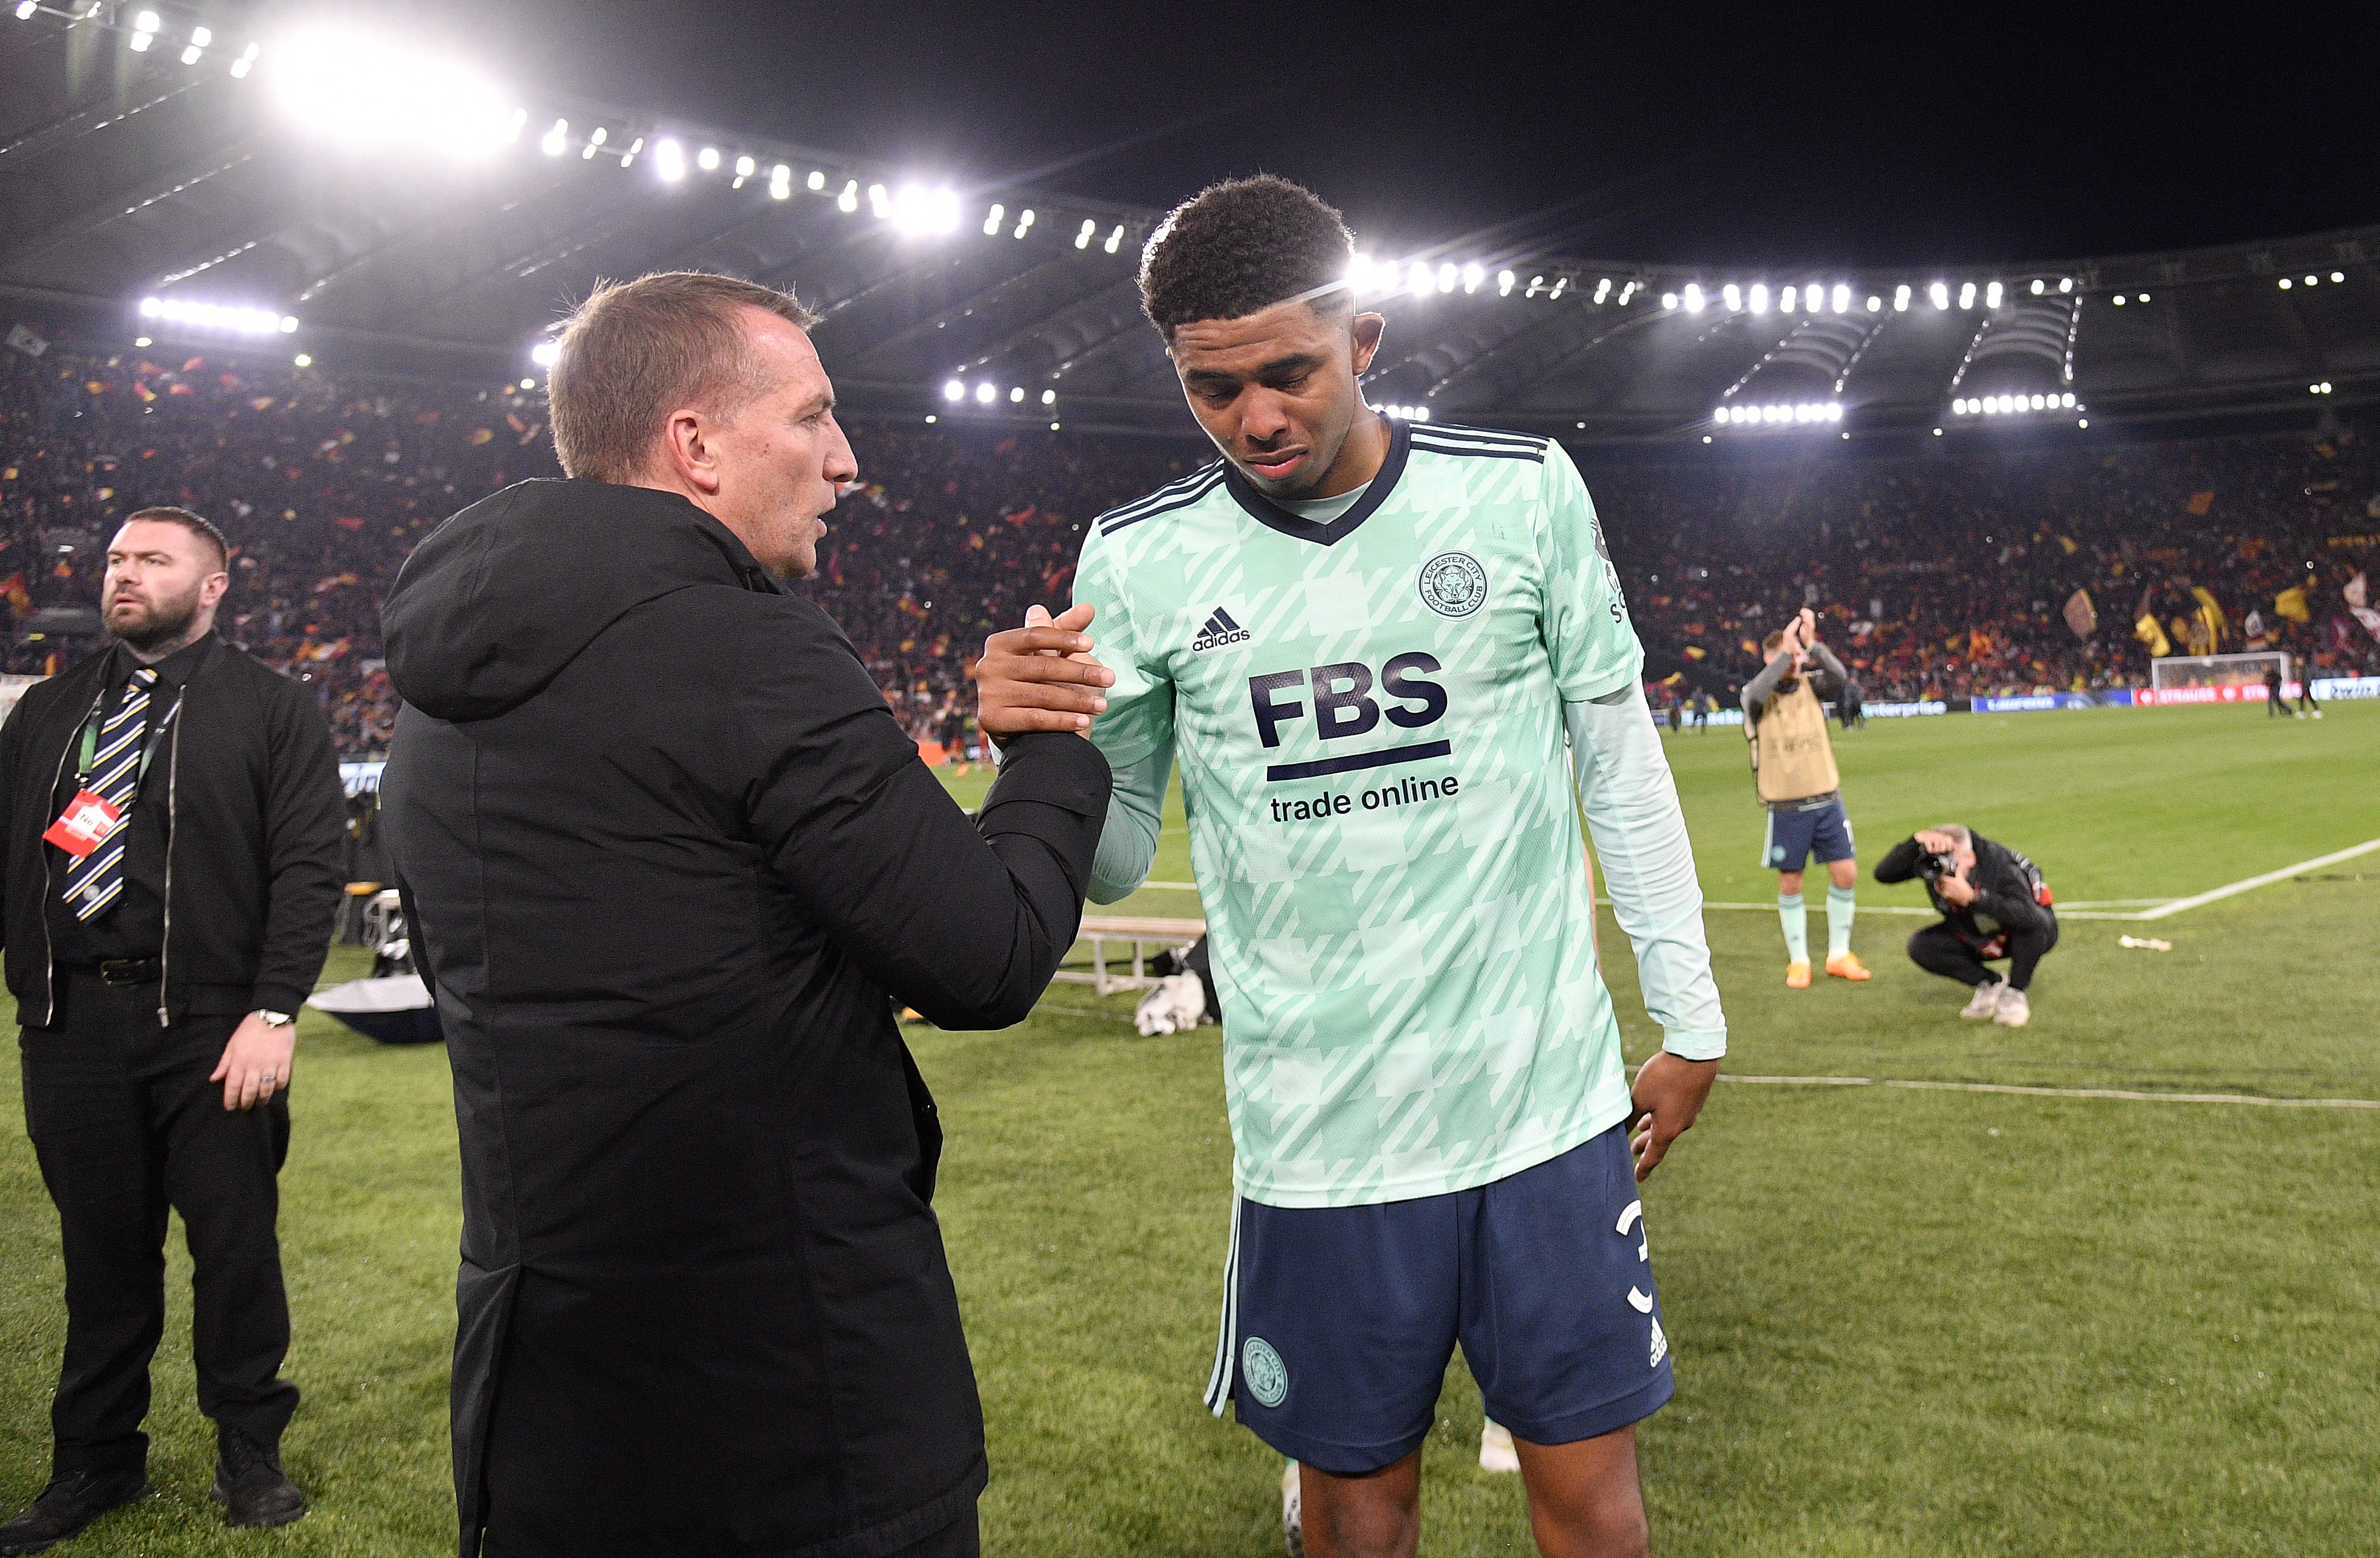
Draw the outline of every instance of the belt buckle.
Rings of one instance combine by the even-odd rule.
[[[97,969],[102,984],[117,987],[137,985],[147,982],[145,972],[151,960],[115,960],[102,961]]]

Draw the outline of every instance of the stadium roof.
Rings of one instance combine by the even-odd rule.
[[[210,33],[193,12],[104,0],[20,5],[0,60],[0,296],[13,319],[100,342],[298,353],[349,369],[454,377],[535,376],[533,351],[559,313],[600,278],[675,267],[718,270],[791,288],[826,317],[815,334],[847,405],[872,414],[1184,431],[1179,389],[1135,296],[1136,255],[1162,213],[1025,187],[953,189],[844,155],[580,99],[509,102],[461,66],[328,36],[273,43]],[[1466,248],[1364,256],[1358,294],[1390,319],[1387,342],[1366,384],[1374,402],[1414,416],[1558,431],[1575,441],[1624,443],[1911,434],[2010,424],[2132,423],[2309,410],[2380,393],[2380,228],[2167,253],[1908,270],[1696,266]]]

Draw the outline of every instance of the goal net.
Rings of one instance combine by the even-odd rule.
[[[2152,659],[2152,685],[2156,691],[2204,687],[2255,687],[2261,691],[2268,670],[2277,669],[2284,683],[2290,680],[2290,656],[2286,652],[2275,650],[2198,657],[2166,657]]]

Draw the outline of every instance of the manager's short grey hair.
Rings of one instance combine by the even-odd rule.
[[[752,362],[743,310],[749,308],[782,318],[806,332],[819,320],[790,294],[735,278],[697,271],[651,273],[628,283],[600,283],[563,329],[549,380],[549,402],[557,456],[566,475],[617,483],[632,482],[649,463],[667,416],[681,406],[696,406],[724,420],[769,387]]]
[[[1933,830],[1949,836],[1960,848],[1973,851],[1973,834],[1967,827],[1953,823],[1937,824]]]

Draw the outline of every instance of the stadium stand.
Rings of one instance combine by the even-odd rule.
[[[2177,653],[2207,628],[2193,586],[2218,603],[2223,650],[2271,645],[2336,675],[2380,674],[2380,644],[2350,614],[2341,591],[2380,548],[2380,459],[2370,441],[2336,423],[2330,431],[1886,458],[1822,450],[1782,459],[1606,465],[1581,454],[1645,641],[1657,697],[1695,687],[1730,701],[1766,632],[1805,603],[1828,616],[1828,634],[1880,701],[2146,685],[2150,650],[2133,634],[2144,601]],[[0,387],[0,591],[12,611],[6,669],[38,674],[88,647],[106,537],[124,514],[149,502],[184,502],[219,520],[239,546],[228,631],[253,652],[316,688],[349,755],[384,752],[397,705],[379,665],[378,603],[413,544],[454,511],[513,480],[557,475],[538,391],[338,380],[310,370],[169,354],[83,354],[64,344],[40,359],[8,353]],[[1084,523],[1206,460],[1196,441],[1001,428],[866,423],[852,428],[863,485],[838,509],[812,589],[850,634],[913,735],[951,747],[966,739],[965,663],[987,633],[1066,594]],[[2076,633],[2066,608],[2086,591],[2096,622]],[[2302,586],[2303,622],[2276,604]]]

